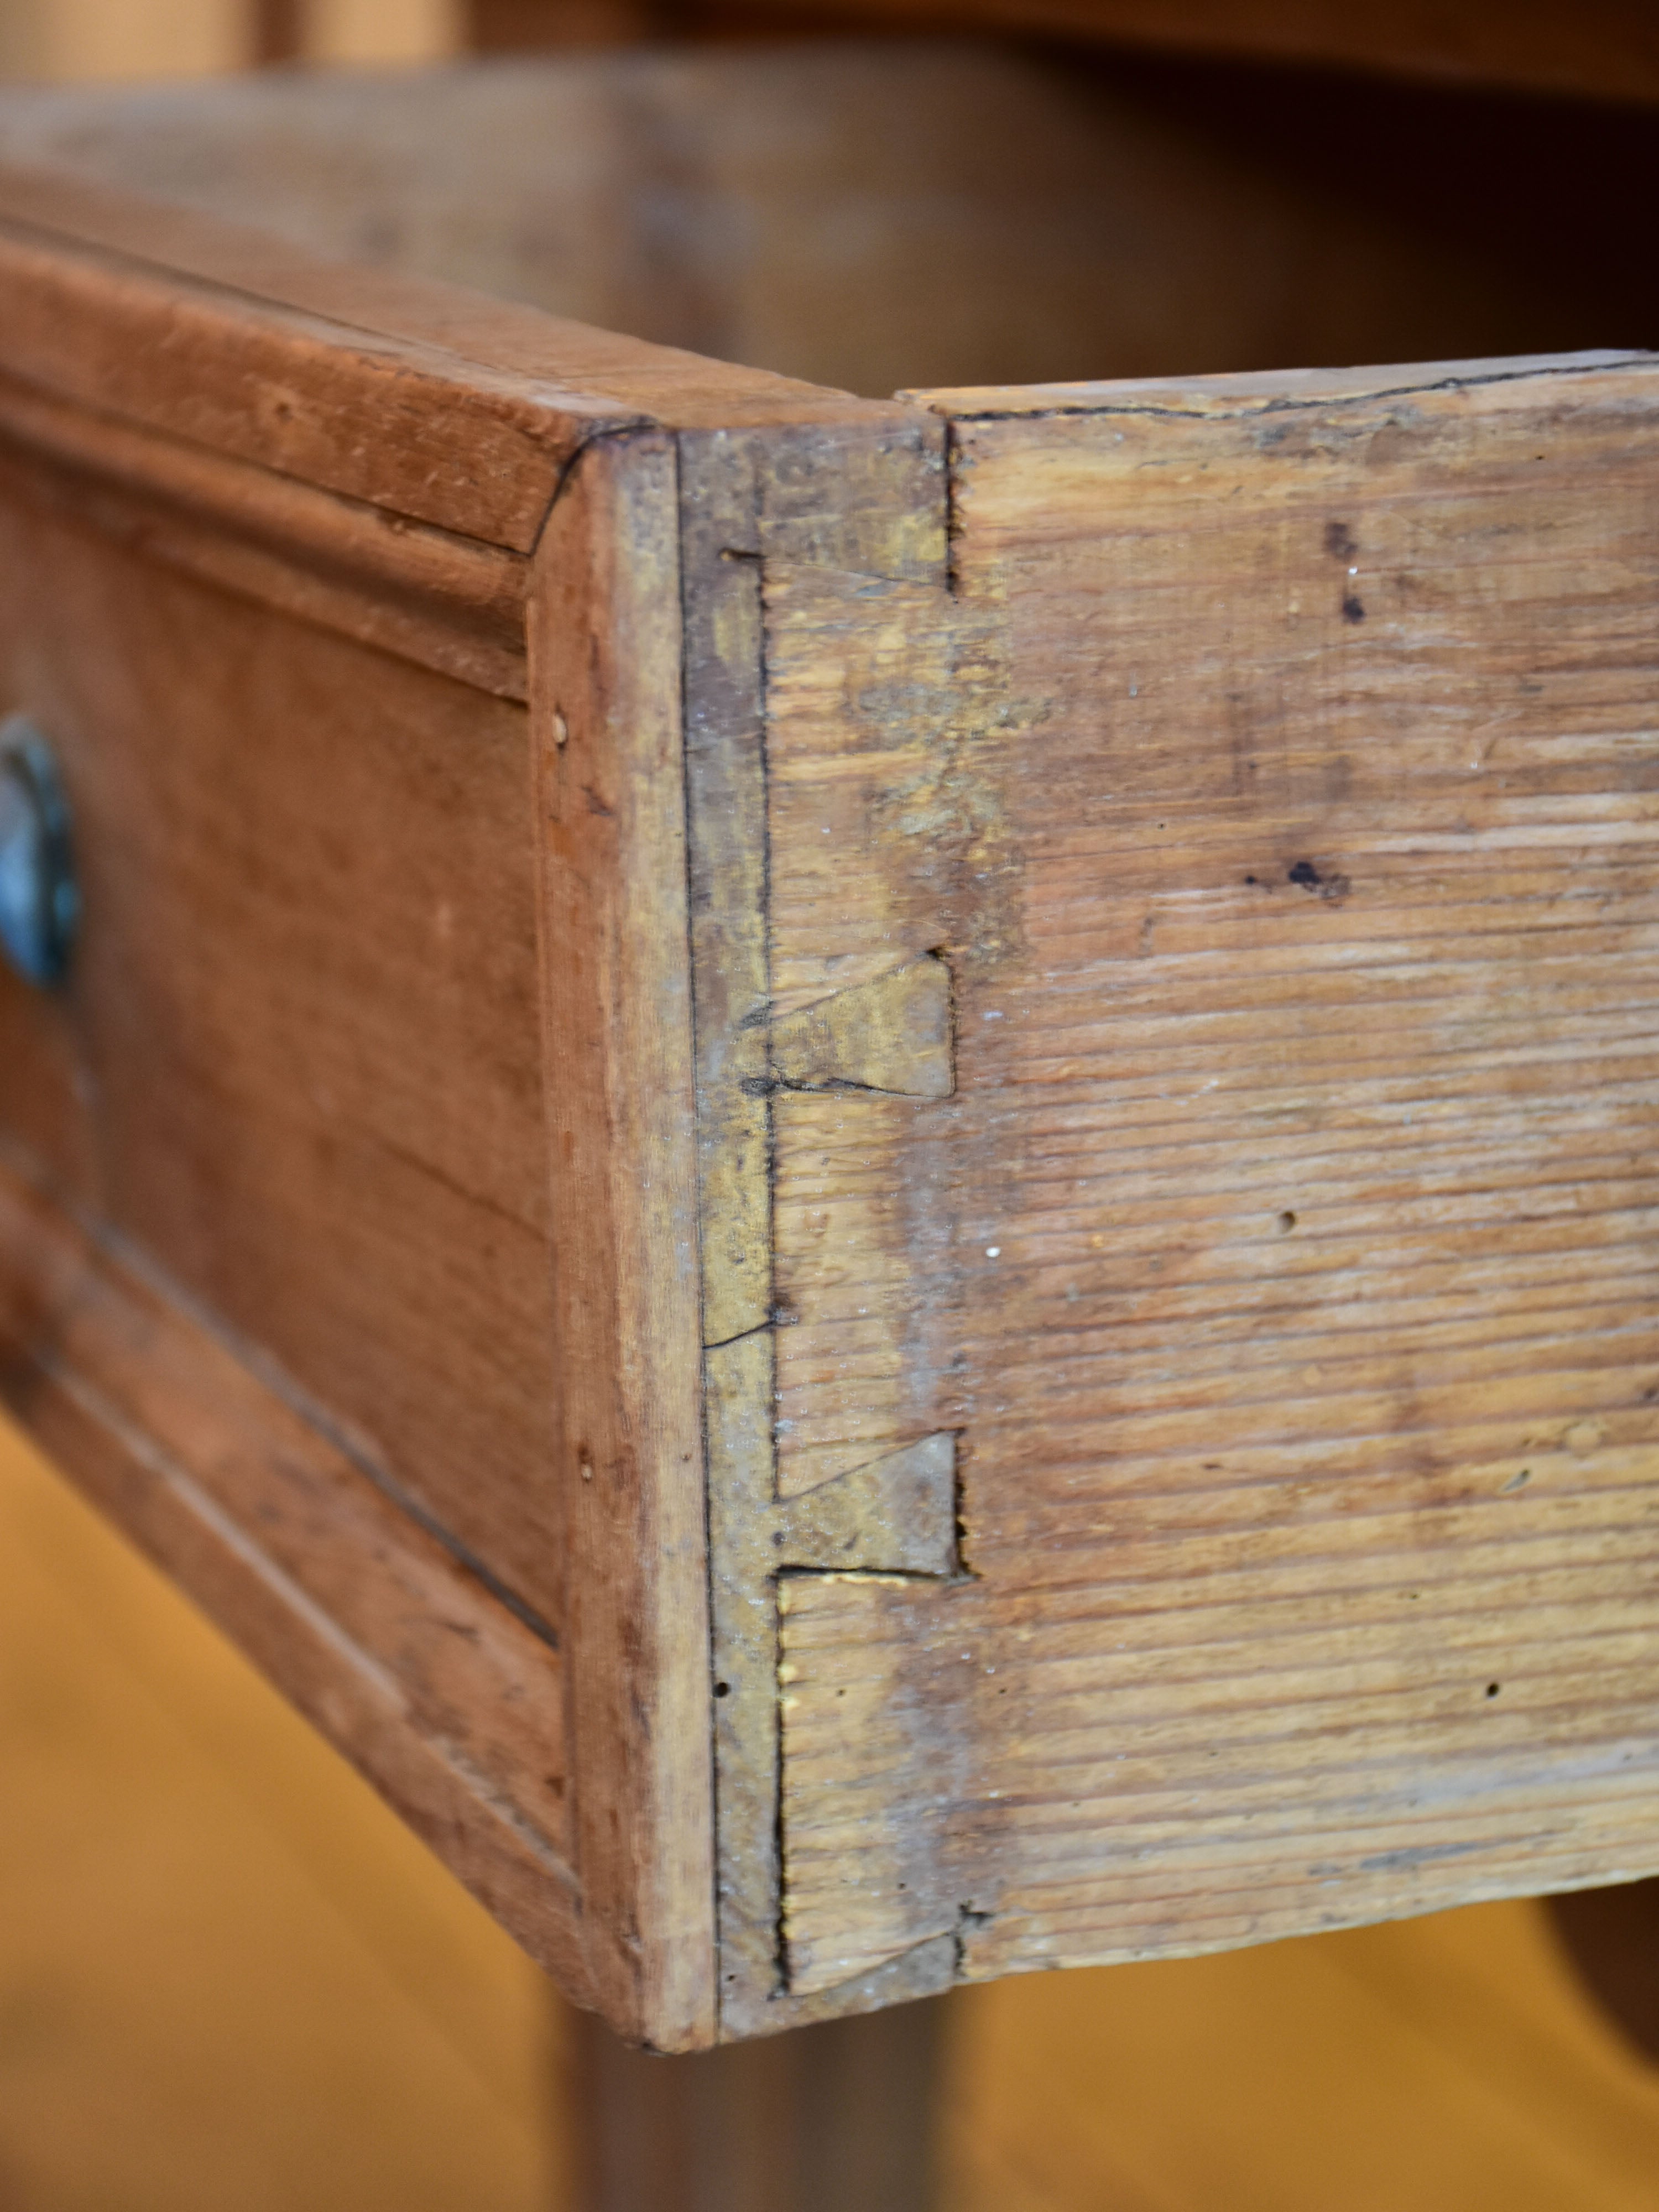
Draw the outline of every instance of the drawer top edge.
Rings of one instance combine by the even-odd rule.
[[[1047,383],[1026,386],[944,387],[905,392],[901,398],[952,420],[1129,413],[1230,419],[1294,409],[1410,398],[1559,378],[1607,377],[1626,372],[1659,394],[1659,353],[1638,349],[1600,349],[1573,353],[1342,368],[1327,367],[1165,378]]]
[[[909,404],[869,400],[585,325],[456,285],[326,259],[270,234],[161,200],[95,184],[67,169],[0,163],[1,371],[76,402],[422,524],[521,554],[532,551],[569,460],[595,437],[630,432],[877,425],[915,416]]]

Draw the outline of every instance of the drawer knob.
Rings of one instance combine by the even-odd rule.
[[[0,948],[11,968],[28,983],[44,988],[57,983],[65,970],[79,916],[80,899],[72,865],[69,811],[52,747],[32,723],[21,716],[0,725]]]

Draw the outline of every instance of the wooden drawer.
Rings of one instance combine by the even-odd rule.
[[[1318,265],[1319,204],[1261,198],[1176,128],[1030,62],[908,49],[602,61],[412,80],[11,100],[0,107],[0,702],[51,741],[68,794],[84,920],[58,988],[0,976],[0,1370],[7,1398],[69,1471],[217,1616],[580,2001],[663,2048],[685,2048],[1019,1969],[1191,1950],[1659,1869],[1659,1312],[1653,1262],[1659,358],[1630,352],[1282,374],[1254,365],[1278,337],[1331,357],[1357,332],[1524,337],[1525,292],[1403,231],[1354,241],[1364,282],[1296,284],[1253,323],[1263,270]],[[437,282],[472,262],[501,289],[623,308],[654,337],[736,331],[761,369],[738,368]],[[957,387],[863,399],[775,372],[823,361],[875,381],[904,346]],[[1185,343],[1236,374],[1156,380],[1144,356]]]

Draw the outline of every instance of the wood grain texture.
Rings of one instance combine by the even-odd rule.
[[[771,1024],[768,1044],[775,1081],[790,1090],[811,1091],[850,1088],[921,1097],[947,1097],[954,1087],[951,988],[948,966],[934,955],[923,955],[814,1003]]]
[[[0,277],[9,302],[3,367],[69,398],[411,518],[526,551],[583,423],[616,411],[580,404],[574,394],[490,374],[425,342],[358,331],[263,295],[257,237],[244,249],[237,289],[84,240],[66,226],[88,218],[78,185],[47,190],[15,173],[1,191]],[[457,437],[470,449],[458,468]],[[37,222],[12,213],[21,204]]]
[[[61,1000],[3,989],[4,1119],[54,1188],[156,1264],[352,1450],[394,1503],[566,1657],[538,1694],[561,1699],[580,1941],[565,1982],[626,2033],[672,2047],[712,2033],[708,1660],[698,1389],[685,923],[675,458],[672,441],[575,449],[618,412],[429,343],[433,309],[414,339],[319,321],[307,270],[348,307],[350,277],[201,222],[13,176],[12,199],[96,234],[20,229],[6,283],[21,371],[7,539],[9,702],[33,714],[62,754],[87,878],[84,953]],[[468,674],[510,692],[525,581],[514,550],[536,544],[531,726],[514,707],[362,648],[366,638],[431,661],[439,625],[475,632]],[[659,373],[652,350],[594,334],[586,353]],[[519,1796],[541,1776],[501,1785],[501,1817],[532,1817]],[[714,368],[691,386],[742,392],[745,374]],[[531,313],[516,328],[526,351],[557,329]],[[282,1636],[253,1639],[286,1680]]]
[[[581,1949],[565,1981],[625,2032],[672,2046],[710,2033],[708,1693],[692,1184],[672,1202],[674,1146],[691,1151],[690,1095],[674,1097],[676,1036],[687,1046],[675,485],[672,441],[614,481],[592,461],[506,467],[514,498],[559,501],[535,570],[536,714],[472,689],[365,648],[364,639],[442,665],[441,626],[473,637],[453,659],[496,691],[521,690],[523,564],[464,530],[542,538],[540,512],[509,526],[454,503],[489,483],[464,442],[468,404],[499,428],[500,378],[457,374],[458,421],[434,471],[347,333],[307,330],[299,446],[264,422],[260,379],[293,354],[291,317],[144,266],[133,277],[55,235],[36,256],[46,296],[64,292],[105,348],[81,381],[54,356],[27,363],[67,398],[21,391],[4,536],[8,704],[31,712],[60,750],[84,860],[87,932],[71,985],[57,1001],[0,984],[0,1112],[57,1189],[162,1269],[354,1453],[396,1504],[568,1660],[538,1695],[563,1698]],[[189,343],[156,364],[137,342],[177,294]],[[410,526],[396,471],[407,465],[450,529]],[[343,432],[363,499],[310,436]],[[562,793],[549,822],[565,843],[545,854],[534,794]],[[512,421],[570,427],[534,392]],[[520,1798],[526,1774],[501,1787],[501,1818],[532,1817]],[[28,320],[32,275],[20,264],[9,288]],[[259,1654],[286,1680],[281,1637]]]
[[[9,1155],[0,1165],[0,1386],[7,1407],[185,1589],[222,1622],[539,1960],[579,1992],[586,1984],[568,1849],[559,1656],[393,1503],[337,1443],[299,1413],[125,1255],[78,1227]]]
[[[535,890],[524,710],[173,574],[42,507],[20,501],[0,512],[0,673],[7,708],[32,714],[58,750],[74,815],[87,921],[72,979],[51,999],[0,973],[0,1119],[76,1205],[138,1246],[179,1288],[268,1358],[402,1497],[528,1610],[556,1626],[558,1522],[547,1469],[555,1382],[535,952]]]
[[[934,945],[957,994],[957,1091],[949,1100],[781,1097],[776,1115],[779,1446],[786,1489],[930,1432],[957,1432],[963,1576],[926,1583],[865,1574],[791,1577],[783,1622],[785,1911],[791,1987],[821,1991],[923,1941],[955,1942],[964,1975],[1206,1948],[1652,1867],[1659,1630],[1652,1603],[1659,1331],[1644,1245],[1652,1212],[1647,962],[1659,921],[1652,858],[1659,374],[1608,357],[1222,384],[935,396],[951,434],[952,592],[933,615],[866,623],[853,669],[823,680],[823,594],[793,584],[769,595],[774,972],[779,988]],[[949,642],[992,680],[974,715],[895,717],[872,667],[909,668],[917,693]]]
[[[709,2042],[714,2028],[713,1824],[705,1505],[699,1398],[698,1248],[685,837],[677,459],[672,440],[649,435],[594,445],[574,469],[547,526],[532,615],[542,988],[550,1122],[556,1316],[562,1415],[557,1466],[585,1948],[601,2008],[623,2033],[667,2051]]]

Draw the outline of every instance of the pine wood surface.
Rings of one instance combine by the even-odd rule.
[[[21,298],[11,365],[51,378],[70,395],[285,466],[290,474],[527,551],[560,469],[587,436],[665,414],[677,426],[857,416],[857,401],[770,374],[575,323],[437,279],[331,260],[272,231],[103,185],[76,172],[73,166],[5,165],[0,179],[0,219],[12,228],[11,273]],[[431,441],[447,410],[450,438],[467,434],[470,448],[434,468]],[[136,326],[161,348],[160,362],[134,359],[120,343]],[[372,439],[350,436],[387,407]]]
[[[489,1595],[443,1544],[418,1528],[358,1467],[117,1255],[72,1233],[48,1197],[0,1167],[0,1233],[9,1264],[0,1324],[7,1407],[71,1467],[87,1492],[217,1619],[327,1737],[357,1759],[411,1827],[437,1848],[533,1954],[556,1967],[568,1987],[585,1989],[570,1844],[561,1665],[556,1650]]]
[[[1650,808],[1653,368],[1600,360],[1231,385],[933,396],[951,426],[953,592],[928,646],[912,592],[868,586],[854,676],[819,680],[833,595],[781,574],[770,644],[774,975],[781,998],[938,947],[956,981],[957,1097],[781,1097],[776,1108],[779,1480],[787,1492],[933,1431],[957,1433],[963,1571],[952,1579],[798,1575],[781,1584],[784,1891],[790,1987],[813,1991],[953,1932],[965,1974],[1203,1948],[1472,1897],[1644,1872],[1653,1863],[1652,1315],[1644,1262]],[[927,677],[949,651],[995,673],[996,714],[941,727]],[[921,711],[893,714],[904,670]]]
[[[110,537],[99,508],[42,498],[27,471],[12,478],[3,515],[7,692],[51,729],[70,779],[90,934],[69,989],[50,1000],[0,977],[0,1091],[6,1127],[5,1394],[98,1497],[211,1609],[573,1990],[590,1988],[579,1943],[557,1495],[548,1474],[556,1395],[527,740],[523,708],[186,576]]]
[[[523,610],[527,563],[510,552],[331,495],[280,474],[63,403],[19,380],[0,378],[0,465],[32,500],[98,528],[160,562],[511,699],[526,696]]]

